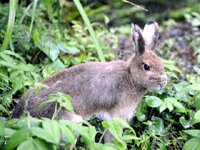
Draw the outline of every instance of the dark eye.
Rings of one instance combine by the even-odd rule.
[[[144,64],[144,69],[145,71],[149,71],[150,69],[150,67],[146,64]]]

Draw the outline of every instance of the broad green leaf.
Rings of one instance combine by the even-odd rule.
[[[53,138],[52,135],[43,129],[38,127],[31,127],[30,130],[31,133],[40,138],[48,142],[52,143],[57,144],[57,141],[54,140],[54,136]]]
[[[184,147],[183,145],[183,150],[200,150],[200,139],[198,138],[194,138],[192,139],[191,139],[185,143]]]
[[[155,132],[157,134],[162,135],[163,133],[164,128],[164,124],[162,119],[158,117],[154,117],[152,118],[153,126],[150,126],[149,128],[151,132]]]
[[[4,128],[4,136],[12,137],[11,136],[17,131],[10,128]]]
[[[5,122],[0,116],[0,135],[3,136],[4,136],[4,122]],[[1,106],[1,105],[0,104],[0,106]]]
[[[67,127],[60,123],[59,122],[59,126],[62,132],[68,139],[73,146],[75,146],[75,136],[71,130]]]
[[[59,54],[59,50],[57,46],[53,43],[52,43],[50,38],[46,36],[42,36],[41,39],[36,41],[36,46],[40,48],[52,61],[55,61]]]
[[[61,133],[60,132],[59,125],[55,120],[51,120],[47,119],[45,120],[44,120],[42,124],[45,131],[52,135],[52,137],[53,137],[55,142],[58,144],[60,140]]]
[[[148,104],[150,107],[159,107],[163,102],[161,99],[155,96],[150,96],[145,99],[145,100]]]
[[[193,130],[183,130],[185,133],[191,135],[191,136],[199,138],[200,136],[200,130],[195,129]]]
[[[30,136],[30,133],[29,129],[25,128],[23,128],[19,130],[12,135],[8,141],[7,145],[6,146],[6,150],[10,150],[15,148],[16,147]]]
[[[42,140],[38,138],[34,138],[33,140],[34,150],[48,150],[43,140]],[[49,143],[48,144],[49,146]]]
[[[186,120],[184,116],[183,116],[179,118],[179,120],[182,125],[185,129],[189,128],[191,125],[191,120]]]
[[[195,106],[197,111],[200,110],[200,94],[198,94],[195,99]]]
[[[25,142],[20,143],[20,144],[17,148],[17,150],[34,150],[34,147],[32,139],[28,139],[28,140],[23,141]]]
[[[61,51],[63,51],[65,53],[71,54],[75,54],[80,52],[80,50],[74,46],[69,46],[64,42],[60,42],[58,39],[57,41],[57,45]]]

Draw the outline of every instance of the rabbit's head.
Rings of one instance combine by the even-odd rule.
[[[158,90],[165,87],[167,83],[167,77],[164,70],[164,66],[162,60],[155,54],[154,50],[158,39],[159,33],[159,29],[158,24],[154,21],[149,21],[145,26],[143,32],[141,32],[140,28],[136,25],[132,24],[132,30],[131,28],[133,46],[135,50],[135,55],[127,62],[126,66],[132,75],[133,78],[137,84],[141,85],[149,90]]]

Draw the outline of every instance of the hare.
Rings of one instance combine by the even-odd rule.
[[[58,92],[70,95],[72,97],[71,102],[76,114],[73,113],[63,108],[58,114],[56,119],[65,119],[76,123],[88,118],[90,116],[95,114],[102,117],[105,121],[112,121],[112,117],[118,117],[126,121],[130,119],[134,111],[141,100],[143,95],[149,90],[158,90],[165,87],[167,83],[167,77],[164,70],[163,62],[154,52],[155,47],[159,36],[159,29],[158,24],[154,21],[148,21],[142,33],[138,26],[133,24],[131,29],[133,46],[135,50],[135,53],[127,62],[123,61],[99,62],[91,62],[77,65],[57,73],[56,73],[40,82],[49,86],[49,88],[42,88],[39,92],[39,97],[34,93],[31,95],[27,105],[26,111],[29,111],[30,115],[34,117],[43,117],[52,118],[54,111],[55,103],[48,103],[38,111],[40,104],[48,100],[50,94],[54,94]],[[13,118],[17,118],[22,115],[25,103],[23,94],[13,113]],[[105,135],[105,141],[111,142],[112,138],[109,133]],[[26,91],[26,95],[29,95],[30,89]]]

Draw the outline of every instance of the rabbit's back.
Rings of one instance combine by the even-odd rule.
[[[114,61],[105,63],[92,62],[78,65],[67,69],[57,73],[40,82],[49,86],[49,88],[42,88],[39,92],[40,97],[37,97],[34,92],[28,101],[27,109],[25,110],[29,111],[31,116],[36,117],[46,117],[51,118],[54,112],[55,103],[48,103],[38,111],[39,105],[44,102],[48,100],[50,94],[54,94],[58,92],[72,96],[71,102],[75,112],[79,115],[86,117],[92,114],[97,114],[110,111],[117,107],[121,107],[126,104],[127,105],[128,100],[136,94],[134,88],[133,81],[131,81],[131,76],[125,66],[125,61]],[[14,112],[13,117],[19,117],[22,113],[24,106],[24,94],[21,99]],[[26,92],[26,96],[28,96],[30,89]]]

